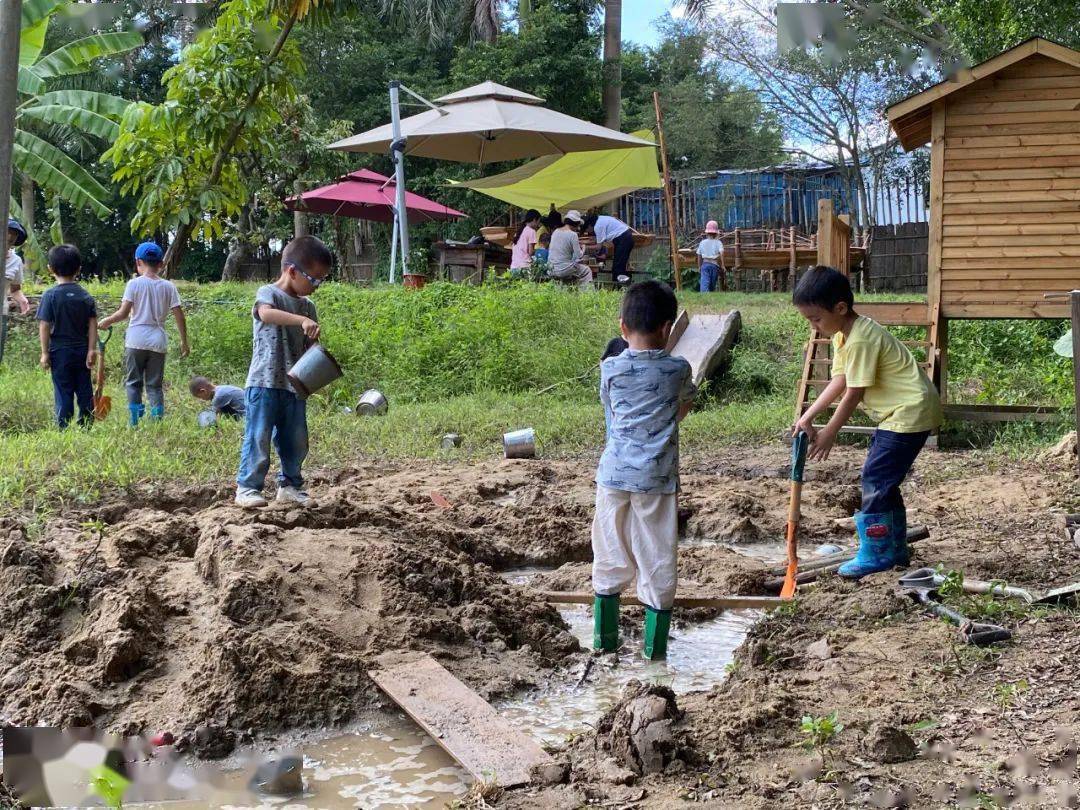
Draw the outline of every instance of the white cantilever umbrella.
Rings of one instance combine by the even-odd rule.
[[[400,135],[408,140],[404,155],[481,164],[576,152],[619,148],[654,147],[654,143],[542,107],[544,99],[492,82],[483,83],[436,99],[437,109],[429,109],[400,121]],[[392,125],[388,124],[331,144],[330,148],[345,151],[386,153],[394,139]]]
[[[544,108],[543,99],[493,82],[486,82],[440,97],[432,104],[396,82],[390,82],[391,123],[334,143],[328,148],[344,151],[389,153],[396,164],[397,201],[394,233],[400,241],[403,261],[407,264],[409,248],[405,201],[404,159],[406,155],[481,164],[585,151],[653,146],[651,142]],[[399,93],[402,89],[424,102],[430,109],[402,120],[399,116]],[[392,243],[390,281],[394,280],[394,256],[397,246],[396,238]]]

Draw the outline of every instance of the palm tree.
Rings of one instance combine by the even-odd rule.
[[[74,206],[88,208],[102,218],[111,212],[106,204],[110,191],[68,153],[87,138],[111,142],[119,132],[119,119],[128,105],[127,100],[108,94],[83,89],[55,88],[56,79],[88,73],[97,59],[127,52],[144,44],[142,37],[134,32],[100,33],[79,39],[43,54],[45,38],[51,18],[61,8],[71,4],[71,0],[23,0],[18,77],[19,101],[15,111],[15,130],[12,163],[22,180],[24,191],[37,183],[49,197],[63,199]],[[16,216],[24,216],[20,207],[13,197],[9,203]],[[31,202],[33,197],[23,194],[24,202]]]

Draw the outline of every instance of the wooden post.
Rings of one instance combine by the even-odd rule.
[[[1080,437],[1080,290],[1073,290],[1070,296],[1071,310],[1073,358],[1075,406],[1075,417],[1077,436]],[[1078,438],[1078,465],[1080,465],[1080,438]]]
[[[653,96],[662,166],[664,187],[665,203],[667,212],[671,259],[676,290],[681,290],[681,272],[678,260],[678,245],[674,217],[674,210],[670,182],[670,178],[665,141],[662,124],[662,116],[659,99],[659,93],[654,91]]]
[[[818,265],[832,266],[834,230],[833,225],[833,203],[831,198],[823,197],[818,200],[817,247],[817,261]]]

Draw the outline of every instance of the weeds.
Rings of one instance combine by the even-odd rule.
[[[1018,704],[1022,695],[1028,690],[1029,686],[1027,680],[1021,680],[1013,683],[999,683],[994,686],[993,691],[993,698],[1003,716],[1008,709],[1012,708]]]
[[[603,417],[596,393],[598,372],[592,370],[606,341],[617,332],[618,292],[578,295],[549,284],[429,285],[418,291],[330,283],[315,295],[326,344],[346,370],[345,378],[309,400],[310,468],[350,463],[359,457],[462,458],[498,454],[502,432],[517,427],[535,427],[545,456],[598,455],[603,439]],[[187,395],[186,382],[194,372],[224,383],[243,384],[250,359],[252,284],[180,284],[193,344],[188,359],[169,354],[166,371],[167,413],[164,423],[129,430],[119,412],[86,431],[53,428],[50,376],[37,368],[36,323],[14,319],[0,382],[0,508],[49,513],[149,482],[191,483],[231,478],[238,461],[241,426],[234,423],[203,431],[194,422],[202,404]],[[740,308],[744,328],[725,375],[703,391],[697,408],[683,424],[680,439],[687,454],[731,444],[770,441],[787,426],[807,328],[783,294],[683,294],[679,303],[695,313]],[[375,387],[387,394],[391,412],[377,420],[342,413],[365,389]],[[122,326],[107,351],[107,392],[122,401]],[[976,365],[977,354],[956,345],[979,334],[952,338],[952,379],[964,379]],[[104,307],[120,301],[122,282],[86,285]],[[464,435],[464,447],[448,453],[439,449],[439,437],[448,431]],[[1044,399],[1067,404],[1072,384],[1052,389]],[[1003,371],[1028,378],[1019,356]],[[1009,342],[993,338],[995,357],[1005,351]],[[1034,327],[1022,324],[1006,334],[1015,337]],[[1055,365],[1040,378],[1057,384]],[[1031,340],[1053,337],[1040,325]],[[1001,384],[1020,393],[1023,384]]]
[[[839,721],[838,712],[834,711],[828,715],[820,716],[804,715],[801,719],[800,730],[805,737],[803,743],[804,747],[818,751],[821,762],[821,770],[825,772],[825,760],[829,743],[845,728]]]

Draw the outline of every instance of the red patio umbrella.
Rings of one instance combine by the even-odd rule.
[[[285,199],[285,205],[288,210],[348,217],[386,223],[393,222],[396,187],[393,179],[367,169],[361,169],[345,176],[337,182]],[[409,224],[457,219],[468,215],[422,196],[406,191],[406,204]]]

